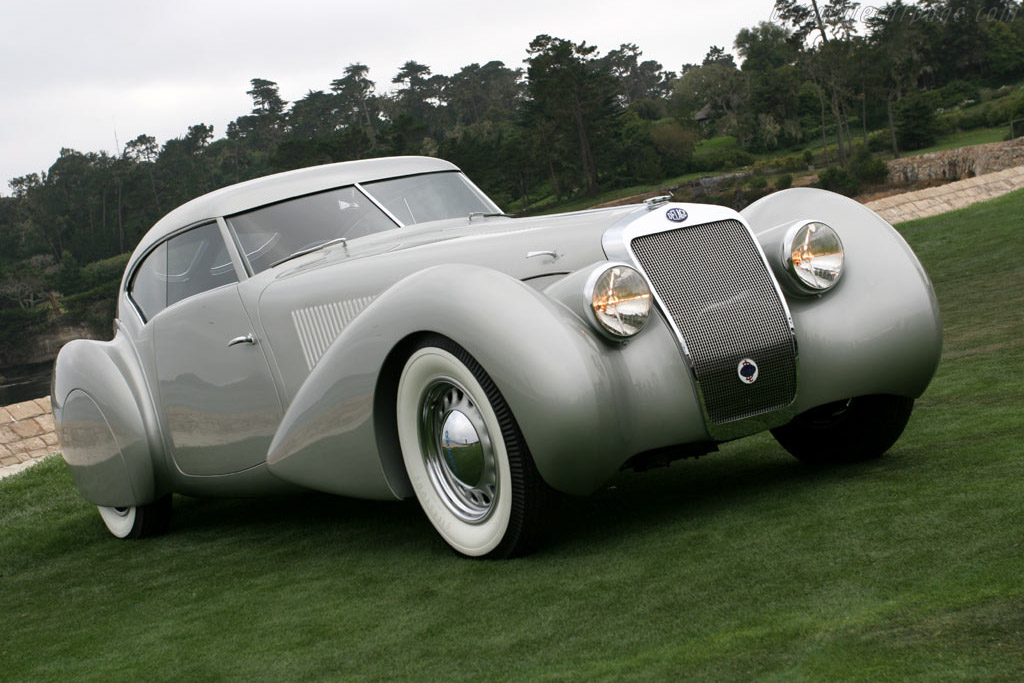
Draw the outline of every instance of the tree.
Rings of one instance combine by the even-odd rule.
[[[671,83],[675,78],[675,73],[663,70],[661,63],[653,60],[639,61],[643,53],[636,44],[626,43],[611,51],[603,58],[612,76],[618,81],[620,102],[624,107],[635,101],[664,99],[671,91]]]
[[[435,113],[440,101],[440,97],[447,80],[444,76],[433,76],[429,66],[409,60],[402,67],[391,82],[402,86],[394,93],[392,121],[403,115],[409,117],[430,127],[435,121]]]
[[[733,56],[725,52],[724,48],[712,45],[702,61],[702,66],[719,65],[728,68],[735,69],[736,65]]]
[[[520,82],[522,71],[507,68],[502,61],[492,61],[480,66],[477,62],[464,67],[448,79],[441,93],[441,100],[448,106],[451,122],[457,125],[471,125],[485,120],[494,121],[511,120],[515,115],[522,93]]]
[[[748,95],[747,82],[739,70],[723,61],[712,61],[689,71],[676,82],[672,98],[672,106],[678,117],[699,118],[711,124],[722,134],[738,133],[737,124],[741,108]]]
[[[794,28],[794,39],[802,45],[812,34],[816,34],[817,44],[806,53],[811,74],[822,90],[830,94],[831,106],[836,130],[838,155],[840,167],[846,167],[848,152],[845,142],[849,137],[845,130],[847,123],[845,112],[845,69],[850,63],[850,39],[855,31],[854,12],[860,4],[849,0],[828,0],[823,12],[817,0],[810,0],[810,6],[805,5],[799,0],[775,0],[775,13]]]
[[[596,47],[557,38],[542,33],[531,42],[528,51],[528,99],[534,118],[551,123],[561,145],[568,147],[570,137],[574,138],[580,173],[588,195],[597,195],[598,172],[594,151],[594,139],[605,137],[610,141],[609,129],[614,125],[616,83],[606,63],[596,57]]]
[[[760,22],[757,27],[741,29],[737,34],[734,45],[738,53],[743,60],[741,67],[743,71],[771,71],[783,66],[794,64],[798,56],[798,49],[792,40],[792,32],[781,26],[767,22]]]
[[[265,79],[255,78],[250,81],[252,89],[245,93],[252,97],[254,105],[252,114],[256,116],[268,116],[277,117],[284,113],[286,102],[280,97],[277,83]]]
[[[374,93],[375,83],[368,78],[368,67],[360,63],[354,63],[345,68],[343,77],[331,82],[331,90],[336,98],[336,110],[343,126],[357,127],[363,131],[371,141],[375,138],[380,113]]]
[[[309,139],[330,137],[335,131],[336,110],[337,98],[322,91],[314,91],[310,90],[304,97],[294,102],[287,118],[288,129],[293,136]]]

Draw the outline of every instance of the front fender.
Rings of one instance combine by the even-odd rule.
[[[609,477],[636,448],[626,395],[617,389],[630,382],[629,367],[572,312],[514,278],[484,267],[451,264],[433,267],[405,278],[380,296],[341,333],[297,393],[268,452],[269,468],[278,477],[312,488],[346,495],[381,498],[411,496],[393,431],[393,399],[385,388],[396,383],[408,352],[402,343],[430,331],[452,338],[478,360],[497,385],[516,418],[546,483],[567,493],[588,493]],[[652,398],[671,409],[687,400],[676,395],[687,390],[677,383],[664,391],[672,396]],[[668,334],[650,334],[647,344],[656,345],[666,340],[668,357],[678,359]],[[698,410],[697,429],[703,434]]]
[[[845,249],[845,267],[840,281],[831,291],[819,296],[786,295],[794,321],[799,355],[800,385],[797,409],[801,411],[836,400],[868,394],[891,394],[914,398],[922,394],[934,374],[941,355],[942,337],[941,319],[935,294],[925,271],[910,248],[897,231],[875,213],[849,198],[820,189],[796,188],[769,195],[741,211],[757,237],[781,282],[789,278],[782,263],[782,243],[787,229],[797,220],[821,220],[837,231]]]

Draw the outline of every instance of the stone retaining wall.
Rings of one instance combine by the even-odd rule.
[[[1010,168],[1024,165],[1024,138],[1018,138],[1010,141],[977,145],[942,151],[892,160],[888,162],[890,183],[904,185],[932,181],[953,181],[988,174]]]
[[[4,469],[28,465],[59,451],[59,443],[54,424],[49,396],[0,408],[0,466]]]
[[[1024,187],[1024,165],[917,191],[866,202],[865,205],[893,224],[937,215],[965,207],[977,202],[989,200]]]

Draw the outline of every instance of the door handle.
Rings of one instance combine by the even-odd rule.
[[[228,343],[228,348],[241,344],[255,345],[256,341],[252,333],[250,333],[245,335],[233,338]]]

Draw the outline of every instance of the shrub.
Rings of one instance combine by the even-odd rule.
[[[988,117],[991,107],[986,106],[974,107],[964,112],[960,122],[960,126],[961,130],[971,130],[987,126],[988,124]]]
[[[753,189],[762,189],[767,187],[768,183],[767,178],[762,175],[753,175],[748,182],[748,186]]]
[[[940,136],[954,133],[961,129],[960,125],[963,118],[963,113],[959,111],[954,111],[941,114],[936,117],[935,133]]]
[[[868,135],[868,149],[873,152],[884,152],[891,151],[892,147],[890,131],[887,129],[882,131],[876,131]]]
[[[846,170],[838,167],[833,166],[828,168],[820,174],[817,186],[821,188],[851,197],[857,195],[860,189],[860,181],[852,174]]]
[[[82,269],[82,276],[86,289],[92,289],[111,282],[119,283],[131,254],[125,253],[86,265]]]
[[[946,108],[958,107],[963,106],[970,101],[978,102],[981,98],[981,93],[978,87],[972,83],[962,80],[955,80],[940,88],[937,92],[940,105]]]
[[[793,178],[792,174],[784,174],[775,180],[774,184],[775,190],[782,190],[790,188],[792,186]]]
[[[778,160],[777,164],[781,170],[789,172],[796,172],[804,170],[808,164],[802,156],[797,154],[792,154]]]
[[[895,118],[897,136],[900,148],[907,151],[919,149],[932,145],[936,140],[938,135],[937,130],[938,126],[935,103],[936,99],[934,92],[919,92],[908,96],[898,102],[896,107]]]
[[[849,172],[859,181],[869,184],[882,184],[888,179],[888,165],[881,159],[873,156],[867,147],[859,146],[855,150],[854,158],[850,165]]]
[[[46,331],[52,325],[52,317],[49,307],[49,302],[45,304],[31,309],[23,309],[19,307],[0,308],[0,351],[6,352],[31,342],[35,336]]]

